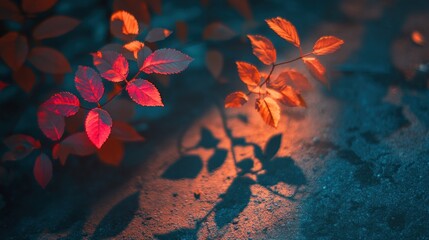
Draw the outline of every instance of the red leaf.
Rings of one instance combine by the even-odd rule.
[[[8,86],[9,86],[9,84],[4,82],[5,81],[0,81],[0,92],[2,90]]]
[[[228,95],[225,100],[225,108],[229,108],[240,107],[247,103],[248,99],[247,95],[245,93],[238,91],[239,92],[234,92]]]
[[[146,80],[140,79],[136,79],[134,80],[129,82],[127,85],[126,89],[128,93],[132,100],[139,104],[143,106],[164,106],[160,94],[158,90],[153,84]]]
[[[317,79],[322,82],[322,83],[327,84],[327,80],[325,76],[326,70],[324,66],[319,62],[319,60],[313,57],[304,57],[303,60],[306,66],[309,70],[312,75]]]
[[[57,154],[60,159],[60,162],[64,165],[69,154],[71,154],[79,156],[87,156],[92,154],[96,152],[96,148],[94,146],[88,138],[87,134],[83,132],[79,132],[71,135],[64,139],[59,145],[59,149],[57,150],[58,154]]]
[[[102,148],[97,151],[97,155],[103,163],[114,166],[119,166],[124,156],[125,151],[124,150],[124,146],[123,142],[117,139],[111,138],[109,138],[106,142],[102,147]]]
[[[171,74],[178,73],[186,69],[190,63],[194,60],[187,55],[182,53],[179,51],[172,49],[159,49],[154,52],[146,58],[140,70],[148,74],[152,73],[165,74]]]
[[[81,95],[86,101],[91,102],[98,102],[103,95],[104,91],[104,87],[102,81],[97,72],[93,69],[89,67],[83,66],[79,66],[75,76],[75,84],[77,89]]]
[[[125,122],[115,121],[114,120],[111,135],[115,138],[119,140],[132,142],[135,141],[143,141],[144,139],[132,126]]]
[[[313,47],[313,53],[317,55],[323,55],[332,53],[339,49],[344,42],[344,41],[334,36],[325,36],[320,38],[319,38]]]
[[[60,140],[64,132],[65,122],[64,117],[56,114],[47,110],[42,106],[38,108],[37,117],[39,127],[41,130],[45,135],[45,136],[54,141]]]
[[[67,117],[74,115],[78,112],[79,108],[80,105],[79,100],[74,94],[67,92],[59,92],[46,101],[43,105],[46,109],[56,114]]]
[[[68,61],[62,53],[54,49],[47,47],[34,47],[30,52],[28,60],[39,70],[46,73],[55,74],[59,74],[66,73],[71,71],[70,65]]]
[[[111,132],[112,120],[108,112],[100,108],[94,108],[89,112],[85,121],[85,129],[88,137],[95,146],[100,150],[101,147],[108,138]]]
[[[30,93],[34,86],[36,81],[36,77],[32,69],[28,67],[24,66],[23,65],[20,69],[12,73],[14,74],[12,75],[14,80],[20,88],[26,92],[26,93]]]
[[[290,22],[280,17],[275,17],[277,18],[267,19],[266,21],[270,28],[275,32],[282,38],[286,40],[296,46],[296,47],[300,47],[300,40],[298,34],[294,25]]]
[[[36,158],[36,159],[33,170],[34,175],[36,180],[40,186],[44,189],[45,189],[47,185],[50,181],[52,177],[52,163],[48,156],[46,154],[42,153]]]
[[[267,65],[270,65],[276,62],[276,50],[270,40],[262,36],[256,35],[247,35],[251,42],[253,50],[253,54],[262,62]]]
[[[58,0],[36,0],[38,1],[32,0],[23,0],[22,3],[22,7],[25,12],[32,13],[36,13],[43,12],[49,9],[55,5],[57,1]]]
[[[258,70],[254,65],[244,62],[237,61],[236,63],[240,79],[248,86],[249,90],[253,90],[254,89],[259,85],[260,79],[260,74]]]
[[[101,74],[102,77],[110,81],[115,82],[120,82],[126,79],[128,72],[128,63],[123,55],[116,52],[110,51],[99,51],[93,54],[92,53],[93,58],[93,62],[96,67]]]
[[[45,20],[38,25],[36,27],[33,32],[33,35],[35,39],[40,40],[60,36],[72,30],[79,24],[79,20],[66,16],[54,16]]]
[[[214,22],[205,27],[203,34],[203,38],[206,40],[219,41],[223,41],[228,40],[236,36],[237,34],[232,30],[230,28],[219,22]]]
[[[148,56],[152,54],[152,50],[149,47],[145,46],[139,50],[137,54],[137,62],[139,69],[141,69],[143,65],[145,60],[146,60]]]
[[[24,158],[30,154],[34,149],[37,149],[41,147],[41,145],[39,141],[30,136],[22,134],[18,134],[7,137],[3,140],[4,144],[9,148],[10,152],[8,152],[7,156],[5,155],[4,157],[3,155],[3,160],[14,160],[18,160]],[[6,156],[8,158],[5,159],[5,157]]]
[[[216,50],[211,50],[206,52],[206,61],[207,67],[210,72],[213,76],[213,77],[217,79],[220,75],[222,71],[224,59],[222,53]]]
[[[5,62],[10,68],[14,70],[18,70],[22,66],[26,59],[28,54],[28,48],[27,37],[20,35],[16,32],[9,32],[0,38],[0,44],[1,56]]]
[[[17,22],[21,22],[23,21],[23,17],[21,14],[21,12],[17,5],[12,1],[10,0],[4,0],[0,1],[0,19],[3,20],[13,20]]]
[[[111,33],[122,40],[126,41],[130,41],[134,39],[138,34],[139,32],[139,28],[138,23],[135,17],[129,13],[125,11],[118,11],[113,14],[112,15],[110,21],[111,21],[110,26]]]
[[[138,21],[138,22],[142,22],[146,24],[147,25],[149,25],[150,21],[150,15],[149,10],[145,1],[137,0],[114,0],[113,5],[113,7],[114,11],[123,10],[124,10],[133,15]]]
[[[275,128],[277,128],[280,117],[280,108],[276,101],[270,97],[267,97],[263,98],[257,99],[255,106],[256,110],[260,113],[260,115],[265,122],[267,124]]]
[[[148,33],[145,39],[145,41],[150,42],[150,43],[160,41],[165,39],[169,36],[171,35],[172,31],[168,30],[169,29],[159,28],[152,28]]]

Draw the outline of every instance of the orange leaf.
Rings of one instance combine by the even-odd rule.
[[[248,0],[228,0],[228,3],[240,13],[246,20],[250,20],[253,18],[252,13]]]
[[[119,166],[124,156],[124,145],[122,141],[113,138],[109,138],[101,148],[97,151],[97,155],[103,163],[114,166]]]
[[[115,11],[123,10],[134,16],[138,21],[148,25],[150,22],[150,15],[148,7],[146,2],[141,0],[114,0],[113,5],[114,12]]]
[[[14,70],[18,70],[22,66],[25,61],[27,57],[28,52],[28,48],[27,37],[20,35],[16,32],[9,32],[0,38],[0,47],[1,53],[0,51],[1,56],[6,63],[10,68]]]
[[[205,40],[220,41],[228,40],[236,36],[236,33],[228,27],[223,24],[219,22],[214,22],[205,27],[203,34],[203,37]]]
[[[270,28],[275,32],[282,38],[296,46],[296,47],[300,47],[300,40],[298,34],[294,25],[290,22],[280,17],[275,17],[277,18],[267,19],[266,21]]]
[[[262,36],[256,35],[247,35],[251,42],[253,50],[253,54],[262,62],[267,65],[270,65],[276,62],[276,50],[270,40]]]
[[[240,91],[239,91],[229,94],[225,99],[225,108],[231,108],[240,107],[247,103],[248,99],[247,95],[244,93]]]
[[[19,87],[27,93],[30,93],[33,88],[36,81],[36,77],[32,69],[28,67],[24,66],[23,65],[20,69],[14,72],[13,73],[13,78]]]
[[[52,17],[47,19],[41,23],[34,29],[33,34],[34,38],[38,40],[55,37],[60,36],[74,29],[79,23],[79,21],[73,18],[65,16],[54,16]]]
[[[339,49],[344,42],[344,41],[334,36],[323,36],[317,40],[313,47],[313,53],[317,55],[324,55],[332,53]]]
[[[57,74],[66,73],[71,71],[70,65],[68,61],[62,53],[54,49],[47,47],[36,47],[31,50],[28,60],[39,70],[43,72],[53,74]]]
[[[322,83],[327,84],[327,80],[325,76],[326,70],[324,66],[319,62],[319,60],[313,57],[304,57],[303,60],[306,66],[309,70],[312,75],[317,79],[322,82]]]
[[[248,86],[249,90],[257,87],[260,81],[260,75],[258,70],[254,65],[244,62],[237,61],[236,63],[240,79]]]
[[[265,122],[267,124],[275,128],[277,128],[280,117],[280,108],[276,101],[270,97],[264,97],[266,98],[261,98],[256,100],[255,108],[259,113],[262,118]]]
[[[209,50],[211,51],[207,51],[205,60],[208,69],[213,76],[213,77],[217,79],[220,75],[222,71],[223,67],[223,57],[222,53],[216,50]]]
[[[306,91],[312,88],[312,87],[307,78],[302,74],[296,70],[294,69],[287,69],[281,73],[275,80],[270,80],[268,85],[272,88],[279,90],[283,88],[285,85],[289,85],[301,91]]]
[[[111,17],[110,29],[112,34],[122,40],[126,41],[130,41],[134,39],[137,35],[139,32],[139,28],[138,23],[135,17],[129,13],[125,11],[116,11]]]
[[[290,107],[305,107],[307,106],[302,96],[291,87],[289,86],[285,86],[284,88],[278,91],[271,89],[267,88],[267,92],[274,98],[278,100],[283,104]]]
[[[128,43],[123,46],[124,50],[125,48],[124,55],[127,59],[129,59],[136,60],[138,57],[138,52],[144,47],[145,47],[144,43],[141,42],[136,40]]]
[[[38,1],[32,0],[23,0],[22,3],[22,7],[25,12],[32,13],[37,13],[46,11],[52,7],[56,4],[57,0],[36,0]]]
[[[425,44],[425,39],[422,34],[418,31],[413,31],[411,37],[412,41],[416,44],[422,46]]]

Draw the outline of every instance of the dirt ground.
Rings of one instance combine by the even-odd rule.
[[[394,67],[394,43],[404,34],[402,25],[416,14],[428,15],[427,4],[419,3],[411,6],[402,0],[397,4],[371,8],[376,16],[346,19],[329,18],[313,9],[301,24],[305,28],[302,38],[304,48],[310,49],[315,39],[322,35],[335,35],[345,40],[344,48],[336,54],[321,58],[329,73],[330,87],[326,88],[315,82],[315,90],[305,94],[308,109],[283,108],[281,120],[277,129],[265,125],[251,103],[238,110],[225,110],[222,106],[223,97],[232,89],[241,87],[232,62],[251,55],[251,48],[236,47],[241,52],[233,54],[225,74],[232,83],[227,89],[214,84],[204,88],[198,86],[176,96],[176,107],[145,130],[146,143],[128,143],[124,160],[119,168],[110,167],[98,162],[94,157],[70,159],[65,167],[56,167],[53,182],[44,190],[19,186],[27,191],[8,203],[0,216],[0,239],[297,239],[429,239],[429,178],[428,91],[418,83],[406,81],[404,74]],[[196,67],[188,70],[181,77],[195,80],[197,76],[209,76],[206,70]],[[279,51],[281,58],[288,59],[296,57],[295,51]],[[296,68],[305,72],[302,64],[295,64]]]

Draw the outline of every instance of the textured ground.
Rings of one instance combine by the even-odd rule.
[[[382,8],[376,17],[357,21],[338,19],[316,23],[327,16],[315,9],[310,9],[306,21],[300,23],[306,27],[302,39],[305,48],[310,48],[317,36],[334,34],[347,42],[341,52],[322,59],[330,74],[331,87],[327,89],[315,83],[315,90],[305,95],[309,107],[305,109],[284,109],[278,130],[264,124],[251,103],[239,110],[225,110],[221,107],[222,97],[231,90],[214,84],[202,87],[198,84],[188,91],[175,97],[176,108],[157,121],[145,132],[148,142],[127,144],[125,159],[119,168],[106,167],[92,158],[72,159],[65,168],[59,168],[47,191],[33,189],[10,203],[0,218],[0,239],[292,239],[429,239],[429,197],[429,177],[428,92],[404,80],[404,76],[392,67],[392,47],[404,21],[419,8],[401,2],[393,7]],[[249,58],[250,48],[228,46],[241,52],[234,53],[224,72],[235,88],[240,87],[233,65],[233,60]],[[195,76],[210,75],[196,66],[184,74],[182,78],[195,80]],[[295,51],[281,51],[281,58],[288,59],[296,56]],[[301,65],[297,63],[296,68],[303,70]]]

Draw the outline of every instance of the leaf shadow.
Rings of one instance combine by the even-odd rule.
[[[203,162],[200,156],[196,155],[186,155],[182,156],[171,165],[167,168],[161,176],[163,178],[172,180],[185,179],[191,179],[196,178],[203,167]]]
[[[225,149],[215,149],[215,150],[214,154],[210,157],[208,161],[207,166],[209,173],[213,173],[213,172],[221,167],[224,163],[227,157],[228,153],[229,152]]]
[[[137,192],[130,195],[121,201],[112,208],[101,221],[97,227],[91,239],[96,239],[113,238],[124,230],[125,230],[128,225],[134,217],[139,207],[139,198],[140,192]]]

